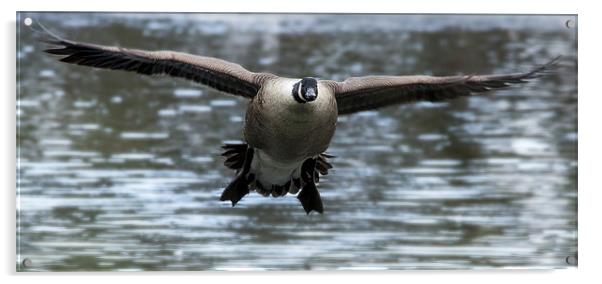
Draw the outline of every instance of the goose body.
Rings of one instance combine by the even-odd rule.
[[[440,101],[473,95],[525,82],[545,74],[555,66],[556,59],[525,72],[511,74],[437,77],[416,75],[406,76],[370,76],[349,78],[341,82],[311,78],[286,78],[267,73],[250,72],[239,65],[224,60],[170,51],[148,51],[75,42],[48,33],[46,42],[54,46],[44,51],[59,56],[62,62],[99,68],[130,71],[147,75],[165,75],[187,79],[213,88],[225,93],[250,99],[245,117],[243,137],[246,143],[224,145],[225,166],[236,171],[236,176],[226,187],[220,199],[231,202],[234,207],[252,189],[265,196],[281,196],[298,193],[297,197],[308,215],[312,211],[323,212],[322,200],[316,186],[321,175],[326,175],[332,166],[328,160],[333,157],[325,153],[335,132],[337,117],[396,104],[412,103],[418,101]]]
[[[244,129],[244,139],[250,146],[256,149],[254,161],[251,166],[251,173],[255,175],[256,180],[263,188],[262,193],[267,194],[273,186],[283,186],[292,179],[299,179],[302,163],[309,158],[313,158],[326,151],[335,132],[337,117],[335,95],[324,87],[318,89],[325,90],[311,103],[298,103],[291,94],[294,85],[302,79],[277,78],[269,80],[263,84],[257,95],[250,101],[246,115]],[[289,190],[294,193],[299,189],[294,186]]]

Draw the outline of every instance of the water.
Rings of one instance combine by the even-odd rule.
[[[577,138],[576,31],[563,25],[570,16],[512,16],[390,15],[382,16],[163,14],[30,14],[19,14],[18,50],[18,234],[17,241],[18,263],[27,258],[33,262],[30,267],[17,266],[24,271],[137,270],[446,269],[510,267],[567,267],[566,257],[577,253]],[[224,58],[256,71],[264,70],[287,76],[313,76],[335,79],[371,74],[467,74],[518,71],[559,55],[564,56],[558,72],[540,81],[488,95],[444,103],[416,103],[342,117],[329,152],[337,156],[331,174],[321,179],[320,187],[326,213],[306,215],[296,198],[264,198],[252,192],[235,207],[217,200],[234,173],[222,166],[220,147],[224,141],[240,140],[246,102],[179,79],[150,77],[63,64],[40,52],[44,48],[20,22],[27,16],[40,20],[52,30],[71,39],[149,49],[168,49]]]

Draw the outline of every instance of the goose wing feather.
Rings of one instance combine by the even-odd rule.
[[[321,81],[334,91],[336,98],[339,115],[351,114],[360,111],[369,110],[391,105],[410,103],[420,101],[427,101],[436,102],[483,93],[492,90],[499,89],[526,82],[550,72],[557,65],[558,57],[545,64],[534,68],[527,72],[508,74],[436,77],[432,76],[377,76],[355,77],[349,78],[342,82],[330,81]]]
[[[150,51],[84,43],[67,40],[54,35],[49,34],[50,39],[43,41],[54,46],[44,51],[61,57],[60,61],[68,63],[106,69],[130,71],[146,75],[165,75],[187,79],[213,88],[223,92],[248,98],[252,98],[256,95],[264,81],[278,76],[267,73],[257,73],[251,72],[237,64],[216,58],[199,56],[173,51]]]

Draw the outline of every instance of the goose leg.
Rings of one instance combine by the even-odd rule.
[[[245,154],[244,161],[242,168],[237,174],[236,176],[224,190],[221,196],[220,201],[230,200],[233,207],[247,194],[249,193],[249,185],[254,179],[254,175],[248,175],[251,167],[251,163],[253,158],[254,151],[252,147],[248,147]]]
[[[307,159],[302,166],[301,177],[305,183],[303,187],[297,197],[300,201],[303,207],[308,215],[311,211],[315,211],[321,214],[323,213],[323,204],[319,193],[315,184],[315,176],[314,174],[316,166],[316,159]]]

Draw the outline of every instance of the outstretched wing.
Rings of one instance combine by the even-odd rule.
[[[267,73],[253,73],[234,63],[211,57],[206,57],[171,51],[149,51],[123,48],[76,42],[60,38],[54,35],[50,35],[51,39],[44,41],[57,47],[44,50],[48,53],[61,56],[60,61],[68,63],[107,69],[131,71],[146,75],[167,75],[191,80],[230,94],[251,98],[255,96],[265,80],[277,76]]]
[[[378,76],[356,77],[349,78],[342,82],[330,81],[322,81],[334,91],[336,98],[339,116],[391,105],[409,103],[420,101],[429,101],[433,102],[453,99],[459,97],[468,96],[506,87],[515,84],[524,83],[528,80],[542,76],[554,68],[559,58],[558,57],[545,64],[537,67],[527,72],[521,73],[494,75],[454,76],[444,77],[422,76]]]

